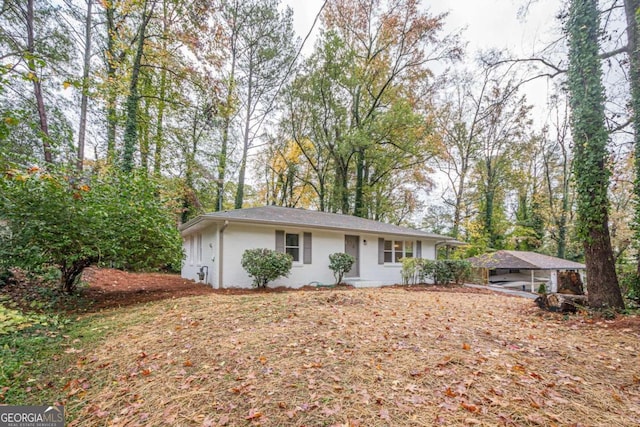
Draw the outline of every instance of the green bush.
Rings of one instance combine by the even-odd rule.
[[[636,271],[625,271],[623,272],[619,272],[618,275],[621,289],[623,296],[632,301],[640,302],[640,278]]]
[[[253,287],[266,287],[267,283],[282,276],[287,277],[292,267],[292,257],[288,254],[264,248],[258,248],[256,249],[247,249],[243,254],[241,261],[241,265],[253,280]]]
[[[94,263],[103,262],[121,268],[140,270],[167,268],[179,268],[182,258],[182,242],[176,226],[175,214],[163,198],[159,187],[150,178],[133,174],[107,174],[81,180],[61,174],[42,172],[34,167],[24,172],[13,170],[0,177],[0,216],[5,222],[0,238],[0,268],[19,267],[31,273],[38,273],[54,267],[59,270],[61,290],[70,293],[74,291],[84,268]]]
[[[457,285],[461,285],[471,277],[472,270],[472,266],[470,262],[465,260],[442,260],[446,265],[450,272],[448,275],[451,279],[450,280]]]
[[[432,279],[435,285],[447,285],[453,281],[453,274],[449,266],[446,261],[442,260],[438,260],[433,262],[434,266],[433,269]]]
[[[350,271],[352,267],[355,262],[355,259],[352,255],[344,253],[334,253],[329,255],[330,265],[329,263],[329,268],[333,271],[334,277],[336,280],[336,284],[340,284],[342,280],[345,273]]]
[[[401,272],[402,282],[403,285],[412,285],[418,283],[418,275],[421,269],[420,268],[419,261],[422,259],[416,258],[401,258],[402,268]]]
[[[448,284],[452,282],[458,285],[462,284],[470,277],[471,271],[471,265],[468,261],[462,260],[434,260],[414,258],[407,258],[402,260],[402,276],[403,284],[425,283],[430,280],[437,285]]]

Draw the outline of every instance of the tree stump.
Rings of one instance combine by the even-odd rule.
[[[562,294],[577,295],[584,295],[583,284],[579,273],[575,271],[568,271],[564,272],[560,272],[558,275],[558,293]]]
[[[586,295],[574,295],[557,293],[555,294],[551,294],[547,296],[547,302],[548,306],[551,311],[557,311],[565,313],[569,312],[574,313],[577,311],[577,306],[585,306],[588,304]],[[555,307],[555,310],[551,309]]]

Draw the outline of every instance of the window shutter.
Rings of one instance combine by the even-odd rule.
[[[280,230],[276,230],[275,233],[275,248],[276,252],[285,252],[284,245],[284,241],[285,235],[284,231]]]
[[[303,263],[306,264],[311,264],[312,262],[312,233],[306,232],[303,235]]]
[[[378,241],[378,264],[384,264],[384,238],[379,238]]]
[[[416,243],[416,252],[415,257],[418,258],[422,258],[422,241],[418,240]]]

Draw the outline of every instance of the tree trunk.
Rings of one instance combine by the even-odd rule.
[[[227,160],[228,149],[231,126],[231,120],[234,110],[234,89],[236,85],[235,77],[238,51],[237,53],[237,47],[238,31],[237,22],[239,10],[239,2],[234,0],[233,6],[231,27],[232,31],[230,35],[230,58],[231,62],[230,69],[230,74],[227,83],[226,105],[223,106],[222,116],[224,120],[223,125],[222,138],[219,157],[218,156],[217,179],[215,209],[222,212],[224,203],[224,182],[226,178]]]
[[[319,206],[319,211],[321,212],[325,212],[326,210],[326,204],[325,199],[326,195],[324,179],[323,178],[319,178],[318,186]]]
[[[156,177],[160,176],[162,169],[162,153],[164,146],[164,113],[166,104],[167,78],[167,64],[163,62],[160,72],[160,81],[158,107],[156,126],[156,133],[154,139],[155,144],[154,159],[154,165],[153,170]],[[163,1],[163,35],[161,44],[163,53],[167,51],[168,23],[167,25],[168,16],[167,3]]]
[[[484,225],[484,229],[485,233],[488,237],[488,244],[490,248],[496,248],[496,242],[493,219],[494,211],[494,206],[495,196],[494,185],[492,176],[493,172],[491,161],[491,159],[485,160],[487,177],[486,179]]]
[[[465,189],[466,171],[460,173],[460,175],[458,188],[456,192],[455,199],[453,222],[451,233],[451,238],[458,239],[460,232],[460,227],[462,220],[462,200],[464,193]]]
[[[243,142],[243,148],[238,178],[238,182],[235,200],[235,209],[241,209],[243,204],[246,167],[248,151],[250,139],[249,135],[252,111],[253,95],[253,65],[250,61],[249,68],[247,91],[246,108],[247,109],[245,118]]]
[[[106,27],[107,31],[106,37],[107,41],[106,58],[107,90],[106,102],[107,164],[112,165],[116,159],[116,139],[117,117],[117,111],[116,107],[117,101],[117,93],[115,89],[116,73],[116,34],[115,11],[112,2],[105,2]]]
[[[195,199],[195,194],[193,190],[194,185],[193,182],[193,172],[195,164],[195,159],[197,147],[197,127],[198,123],[197,116],[198,112],[195,112],[191,131],[192,131],[192,141],[191,146],[187,145],[185,151],[185,159],[186,163],[185,174],[185,188],[183,198],[183,207],[181,220],[184,225],[191,217],[192,209],[195,205],[194,201]]]
[[[42,133],[42,139],[44,159],[46,163],[53,164],[53,158],[50,143],[50,139],[47,119],[42,90],[41,82],[37,72],[35,60],[35,46],[34,25],[35,21],[34,16],[34,0],[27,0],[27,13],[26,17],[27,37],[27,50],[29,54],[27,61],[27,66],[31,75],[30,78],[33,85],[35,98],[39,117],[40,129]]]
[[[356,152],[356,178],[355,189],[354,212],[354,216],[365,218],[367,215],[366,208],[364,205],[364,171],[365,167],[364,152],[364,148],[359,148]]]
[[[338,199],[337,201],[340,205],[341,213],[347,215],[350,213],[349,205],[348,186],[348,171],[346,165],[338,164],[336,168],[336,179],[335,183],[334,188],[337,194]]]
[[[144,5],[145,11],[143,14],[137,37],[136,53],[132,67],[131,81],[129,87],[129,92],[126,103],[126,118],[123,145],[122,170],[126,172],[133,170],[134,164],[134,155],[137,142],[138,119],[137,115],[138,111],[139,101],[138,85],[146,35],[146,27],[151,18],[155,2],[147,13],[146,9],[147,4],[146,0]]]
[[[224,193],[224,182],[226,177],[227,159],[229,140],[229,136],[231,128],[231,120],[233,97],[233,92],[235,65],[235,55],[232,59],[231,72],[226,102],[224,116],[223,130],[220,151],[218,158],[217,177],[216,188],[217,186],[215,205],[215,211],[223,211]]]
[[[60,283],[60,287],[62,291],[68,294],[73,294],[76,290],[78,279],[86,267],[87,268],[96,260],[92,259],[79,259],[74,262],[69,266],[64,265],[60,267],[61,274]]]
[[[80,113],[80,117],[77,152],[77,160],[76,167],[79,172],[82,172],[84,159],[86,129],[88,102],[89,76],[90,70],[91,48],[92,11],[93,0],[87,0],[87,15],[85,23],[85,45],[83,69],[82,89]]]
[[[633,125],[634,133],[635,167],[634,192],[636,198],[635,203],[634,231],[636,246],[640,245],[640,211],[640,49],[640,34],[638,28],[638,18],[637,14],[640,7],[640,0],[624,0],[624,4],[627,26],[626,30],[627,40],[627,51],[629,58],[629,80],[631,92],[631,121]],[[637,274],[640,275],[640,250],[637,256]]]
[[[584,243],[584,247],[586,264],[588,297],[589,305],[595,308],[624,308],[624,302],[619,287],[615,269],[615,265],[608,228],[605,224],[603,231],[595,229],[591,231],[589,240]]]
[[[165,107],[166,103],[165,99],[166,95],[166,70],[164,66],[160,72],[160,83],[156,131],[155,137],[154,168],[154,176],[160,176],[162,168],[162,153],[164,145],[164,129],[163,124]]]
[[[558,222],[558,241],[557,256],[564,259],[566,257],[567,235],[567,215],[570,209],[569,202],[569,178],[568,169],[565,165],[565,171],[563,188],[562,199],[562,208]]]
[[[608,190],[610,173],[607,167],[608,154],[607,150],[608,134],[605,128],[604,103],[604,90],[602,84],[602,73],[599,55],[599,17],[596,0],[571,0],[567,25],[569,48],[568,86],[572,113],[571,124],[575,153],[573,164],[577,198],[577,233],[584,243],[589,305],[595,308],[625,308],[618,284],[608,225],[608,215],[609,207]]]
[[[224,184],[226,172],[227,155],[229,139],[230,123],[231,122],[230,117],[225,117],[223,128],[223,132],[218,162],[218,172],[216,186],[217,192],[216,190],[215,211],[223,211],[224,191]],[[231,99],[230,95],[227,99]]]
[[[144,108],[143,109],[142,117],[138,119],[138,125],[141,134],[139,138],[140,142],[140,167],[145,174],[148,174],[149,170],[150,135],[150,124],[151,120],[150,115],[150,103],[149,99],[143,99]],[[152,82],[150,77],[143,78],[144,93],[150,93]]]

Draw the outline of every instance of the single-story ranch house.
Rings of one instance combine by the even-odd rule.
[[[453,240],[448,237],[352,216],[285,207],[265,206],[204,214],[180,226],[186,258],[182,267],[182,277],[210,284],[213,288],[234,287],[251,288],[252,280],[241,266],[241,259],[245,249],[266,248],[288,253],[293,257],[293,266],[289,276],[278,279],[270,285],[279,286],[299,287],[309,284],[333,284],[335,280],[329,267],[329,254],[346,251],[357,259],[350,272],[345,275],[344,282],[363,287],[401,283],[401,258],[408,257],[435,259],[436,246]]]

